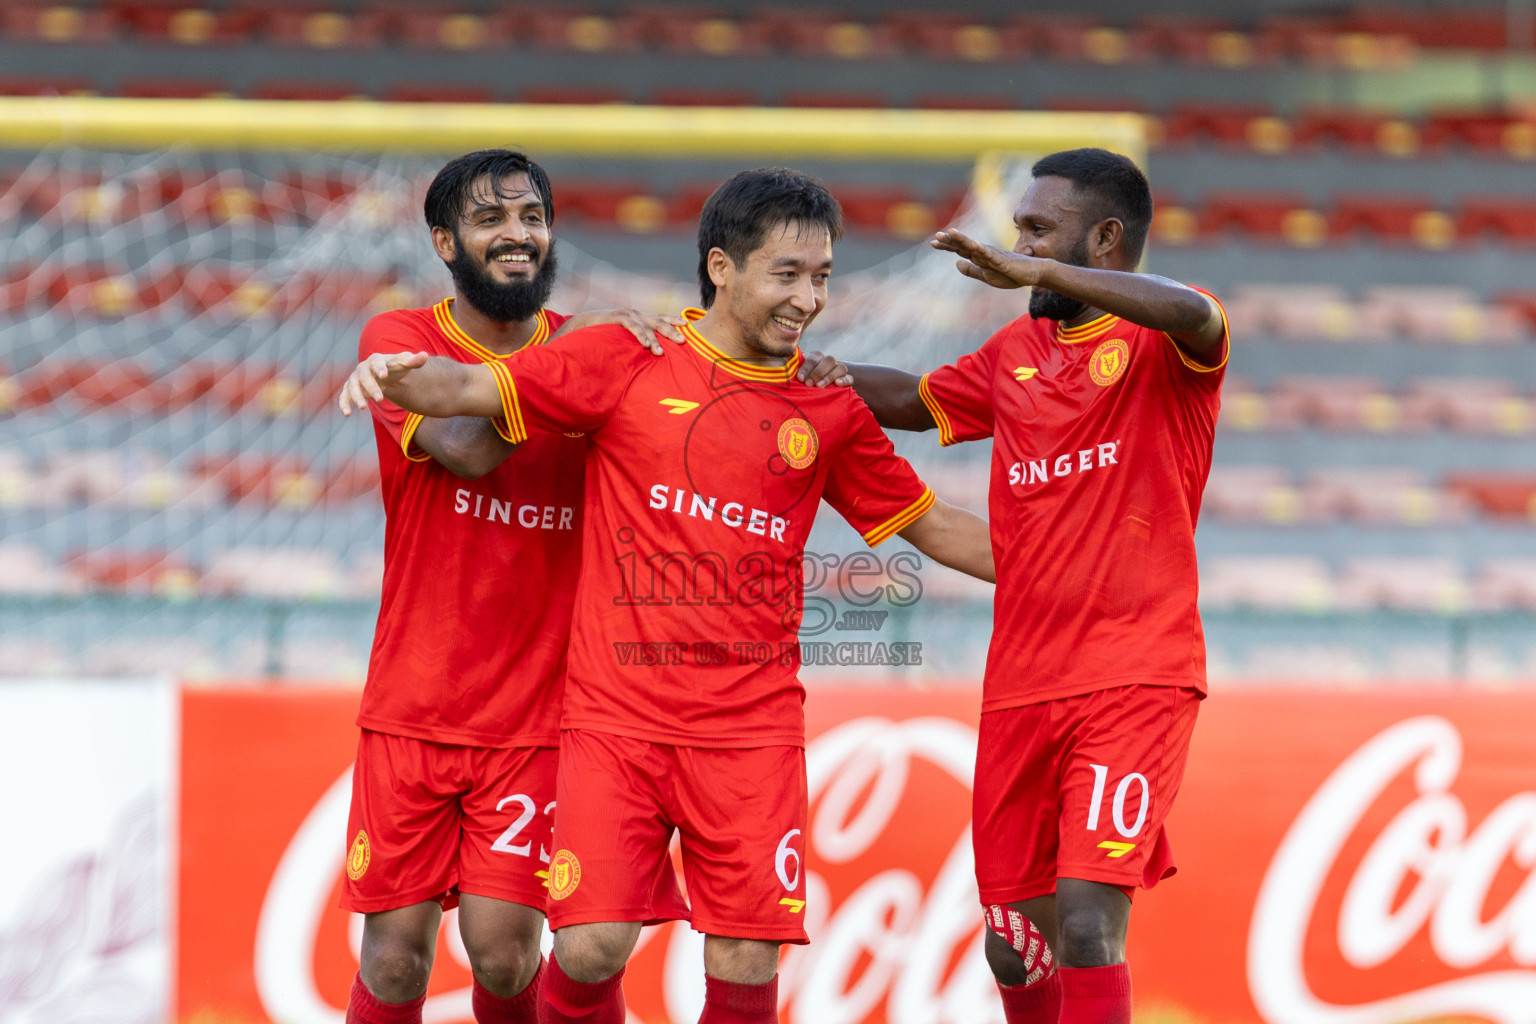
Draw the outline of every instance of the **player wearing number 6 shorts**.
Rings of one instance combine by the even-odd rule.
[[[841,233],[841,208],[822,185],[791,170],[744,171],[720,187],[705,205],[698,234],[704,310],[687,311],[686,342],[650,359],[611,328],[591,328],[549,348],[526,350],[503,366],[473,367],[412,352],[379,360],[374,393],[425,414],[498,416],[530,438],[574,430],[588,433],[586,532],[571,640],[549,887],[554,946],[540,1005],[540,1024],[624,1024],[622,973],[644,922],[677,915],[663,901],[673,887],[669,842],[678,833],[693,927],[704,932],[705,1024],[764,1024],[777,1020],[776,975],[781,942],[806,942],[804,689],[798,679],[805,543],[822,498],[874,545],[898,534],[932,558],[989,580],[994,574],[986,522],[935,499],[850,390],[801,385],[800,335],[825,306],[833,243]]]
[[[513,448],[505,424],[486,419],[423,419],[387,402],[372,407],[386,516],[383,598],[358,723],[362,729],[354,771],[342,907],[365,914],[359,974],[350,997],[346,1020],[376,1024],[419,1023],[443,908],[456,907],[474,978],[472,1005],[479,1024],[532,1024],[535,1018],[556,770],[559,717],[574,588],[579,571],[584,439],[555,434]],[[550,183],[542,170],[521,154],[494,149],[466,155],[447,164],[429,187],[424,208],[435,248],[452,273],[456,294],[429,308],[384,313],[364,327],[360,354],[418,348],[471,365],[498,362],[520,348],[542,348],[561,329],[608,322],[621,323],[659,353],[655,330],[675,331],[664,319],[600,312],[568,320],[543,308],[555,276]]]
[[[941,444],[994,437],[989,506],[999,575],[975,775],[973,834],[979,888],[989,932],[987,950],[1010,1024],[1128,1024],[1132,999],[1124,949],[1132,893],[1174,873],[1174,861],[1164,822],[1180,783],[1197,708],[1205,692],[1205,651],[1198,610],[1194,528],[1209,467],[1228,339],[1224,313],[1212,296],[1166,279],[1136,273],[1153,208],[1147,180],[1129,159],[1087,148],[1041,158],[1014,217],[1020,234],[1012,252],[978,244],[955,230],[938,233],[933,246],[958,255],[961,273],[996,288],[1031,287],[1028,314],[997,331],[979,350],[922,377],[885,367],[853,365],[854,385],[886,427],[939,430]]]

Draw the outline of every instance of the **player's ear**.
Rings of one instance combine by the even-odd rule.
[[[1122,245],[1124,234],[1124,228],[1121,220],[1111,217],[1100,222],[1091,230],[1090,247],[1093,256],[1102,259],[1109,256]]]
[[[451,263],[457,255],[457,249],[456,240],[453,233],[446,228],[434,226],[431,230],[431,235],[434,248],[438,256],[446,263]]]
[[[726,286],[728,270],[735,270],[734,260],[720,247],[713,247],[706,257],[706,264],[711,282],[718,288]]]

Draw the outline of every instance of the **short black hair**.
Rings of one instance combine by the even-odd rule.
[[[716,288],[708,273],[708,255],[715,247],[723,250],[740,269],[750,254],[762,245],[772,226],[791,223],[825,227],[834,243],[844,235],[841,206],[821,182],[802,173],[781,166],[742,171],[717,188],[704,205],[700,218],[697,243],[699,255],[698,274],[702,306],[708,310],[714,301]]]
[[[1033,178],[1060,177],[1072,181],[1076,191],[1086,198],[1085,216],[1089,225],[1113,217],[1122,221],[1127,252],[1133,262],[1139,262],[1153,215],[1153,203],[1149,184],[1143,172],[1128,158],[1101,148],[1081,148],[1050,154],[1037,161],[1031,171]]]
[[[497,199],[515,198],[502,190],[501,182],[509,175],[525,174],[544,207],[546,222],[552,224],[554,216],[552,188],[547,173],[523,153],[505,149],[487,149],[466,154],[451,161],[440,170],[429,186],[424,203],[425,218],[431,228],[441,227],[455,234],[469,204],[476,196],[476,184],[487,178]]]

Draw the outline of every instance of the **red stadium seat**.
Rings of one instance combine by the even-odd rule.
[[[470,83],[394,83],[388,87],[384,99],[395,102],[453,103],[490,103],[497,97],[489,86]]]
[[[108,43],[114,39],[119,19],[118,11],[109,7],[71,6],[45,2],[27,2],[23,1],[0,5],[0,30],[8,40],[20,43]]]
[[[718,182],[685,184],[674,188],[667,202],[667,219],[669,224],[691,227],[696,224],[707,200],[719,186]]]
[[[309,80],[287,81],[268,80],[255,83],[250,92],[251,98],[261,100],[322,101],[337,101],[359,98],[364,95],[364,90],[353,83]]]
[[[1375,150],[1380,144],[1383,126],[1396,120],[1390,112],[1373,111],[1352,107],[1303,107],[1292,123],[1293,141],[1300,146],[1329,144],[1356,149]]]
[[[642,198],[655,200],[647,183],[642,181],[604,181],[569,179],[561,183],[557,197],[560,216],[573,216],[590,222],[611,224],[619,222],[628,208],[635,205]]]
[[[1511,291],[1498,294],[1494,299],[1499,308],[1510,311],[1524,319],[1529,329],[1536,329],[1536,291]]]
[[[498,49],[506,46],[515,39],[518,18],[514,11],[484,13],[446,12],[424,6],[414,9],[407,8],[396,12],[392,33],[404,46],[414,49],[465,51]]]
[[[1465,240],[1480,240],[1491,235],[1507,243],[1536,244],[1536,202],[1523,197],[1467,196],[1460,197],[1460,216],[1458,220],[1458,233]]]
[[[1527,334],[1517,316],[1502,308],[1485,306],[1471,289],[1445,286],[1394,287],[1378,286],[1365,289],[1355,309],[1356,330],[1363,336],[1382,338],[1405,338],[1430,343],[1454,342],[1480,344],[1516,343]]]
[[[1283,240],[1299,246],[1314,246],[1326,240],[1325,221],[1311,208],[1307,196],[1293,192],[1223,192],[1208,193],[1197,217],[1200,233],[1209,236],[1225,235],[1235,228],[1254,240]]]
[[[348,12],[311,6],[307,7],[273,7],[266,16],[265,25],[268,42],[278,46],[327,50],[338,49],[359,49],[377,46],[383,42],[386,18],[375,12]]]
[[[1455,10],[1419,10],[1390,6],[1376,6],[1356,9],[1341,19],[1340,27],[1347,31],[1384,35],[1402,35],[1412,40],[1416,45],[1431,48],[1481,49],[1491,51],[1503,50],[1506,45],[1506,26],[1504,13],[1493,9],[1459,8]]]
[[[518,95],[518,102],[537,104],[571,104],[586,105],[627,103],[631,101],[629,94],[622,90],[598,87],[538,85],[524,88]]]
[[[233,45],[245,42],[257,27],[261,16],[252,8],[238,8],[223,10],[186,3],[143,3],[136,0],[117,0],[106,5],[118,12],[121,21],[138,39],[151,44],[170,44],[191,47],[211,45]]]
[[[762,55],[771,49],[772,27],[759,20],[739,20],[712,9],[666,4],[646,4],[628,8],[627,17],[631,27],[646,47],[674,54],[702,54],[716,57]]]
[[[54,96],[85,95],[94,93],[96,86],[92,79],[84,77],[42,76],[6,76],[0,78],[0,95],[13,96]]]
[[[349,459],[325,473],[322,486],[321,499],[327,503],[347,502],[365,498],[374,498],[380,487],[380,473],[378,461],[371,455]]]
[[[1442,248],[1455,240],[1455,225],[1449,216],[1438,210],[1433,199],[1425,195],[1407,195],[1384,197],[1374,194],[1341,194],[1336,197],[1329,224],[1330,232],[1336,239],[1346,240],[1366,233],[1378,241],[1415,242],[1427,248]]]
[[[247,361],[226,368],[226,372],[216,377],[204,394],[231,413],[244,413],[272,417],[296,414],[302,409],[299,402],[305,383],[284,367]]]
[[[761,99],[755,92],[748,90],[694,88],[662,88],[652,93],[651,102],[658,105],[695,107],[710,106],[745,107],[761,105]]]
[[[231,501],[240,502],[246,501],[298,509],[311,508],[321,496],[321,479],[311,472],[303,459],[286,455],[274,456],[247,454],[225,459],[205,458],[193,465],[194,476],[213,481],[223,487]]]
[[[1250,141],[1250,128],[1257,119],[1273,118],[1275,112],[1267,106],[1256,104],[1225,104],[1205,102],[1184,102],[1177,105],[1163,123],[1166,142],[1176,144],[1206,140],[1229,145],[1247,145]]]
[[[1370,523],[1420,526],[1461,522],[1470,515],[1472,507],[1464,496],[1453,491],[1430,486],[1416,469],[1350,466],[1314,469],[1302,487],[1303,504],[1330,508],[1353,519]]]
[[[1528,474],[1470,473],[1454,473],[1446,476],[1444,483],[1446,489],[1462,495],[1477,506],[1489,518],[1519,520],[1528,522],[1536,518],[1536,476]]]
[[[1022,59],[1028,52],[1030,31],[1010,30],[986,23],[969,14],[917,11],[888,13],[884,20],[892,29],[899,44],[910,51],[931,59],[982,62]]]
[[[875,93],[798,90],[789,90],[782,95],[781,102],[783,106],[805,108],[842,109],[881,109],[889,106],[889,99],[885,95]]]
[[[917,198],[914,193],[904,188],[892,187],[837,185],[830,188],[842,205],[845,222],[849,227],[891,233],[904,238],[914,239],[926,237],[940,226],[934,209]]]
[[[272,599],[321,599],[337,596],[342,586],[341,570],[336,555],[324,550],[296,548],[233,548],[218,553],[210,558],[202,583],[204,592],[216,595],[240,595]]]
[[[154,78],[135,77],[122,79],[117,90],[118,95],[129,98],[166,98],[189,99],[232,95],[227,82],[212,79]]]
[[[1421,424],[1405,422],[1400,404],[1377,380],[1360,376],[1329,377],[1297,375],[1277,378],[1272,391],[1272,400],[1278,403],[1293,404],[1301,417],[1319,428],[1337,431],[1389,434],[1405,429],[1420,428]]]
[[[921,94],[913,98],[913,105],[919,109],[942,110],[989,110],[1008,111],[1022,109],[1022,102],[1010,96],[1002,95]]]
[[[570,6],[550,5],[524,9],[521,25],[533,45],[543,50],[594,53],[635,52],[642,44],[638,25],[624,16],[616,18]]]
[[[198,577],[192,565],[179,556],[165,550],[134,551],[92,550],[75,553],[67,561],[68,568],[93,589],[150,594],[185,596],[195,591]]]
[[[791,10],[769,8],[757,10],[752,23],[777,45],[794,55],[803,57],[849,59],[890,58],[900,53],[896,31],[888,24],[859,22],[840,12],[811,9]]]
[[[1290,339],[1308,341],[1341,341],[1358,339],[1353,308],[1342,288],[1332,285],[1243,284],[1233,287],[1223,299],[1234,331],[1246,336],[1275,335]]]
[[[1522,120],[1518,115],[1504,111],[1469,110],[1465,111],[1440,110],[1431,112],[1422,125],[1421,132],[1423,143],[1428,149],[1454,145],[1470,149],[1498,153],[1504,150],[1507,129],[1513,124]]]
[[[1479,610],[1536,612],[1536,560],[1526,559],[1503,558],[1483,563],[1472,582],[1473,604]]]

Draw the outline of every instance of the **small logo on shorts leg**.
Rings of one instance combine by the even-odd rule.
[[[346,870],[349,878],[354,881],[361,879],[367,872],[371,858],[371,850],[369,840],[365,830],[359,830],[349,850],[346,865]]]
[[[1103,849],[1107,851],[1107,856],[1111,858],[1118,858],[1122,857],[1134,849],[1137,844],[1111,841],[1105,841],[1098,844],[1098,848]]]
[[[576,889],[581,879],[581,870],[579,862],[572,852],[562,849],[555,852],[550,862],[548,874],[548,884],[551,896],[555,900],[564,899]]]

